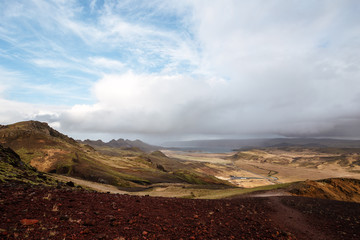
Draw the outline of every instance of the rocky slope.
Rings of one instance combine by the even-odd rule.
[[[329,199],[343,201],[357,202],[360,203],[360,180],[356,179],[336,178],[331,178],[333,179],[328,179],[313,181],[308,180],[303,182],[296,183],[290,186],[288,190],[291,194],[300,196],[325,199]]]
[[[41,172],[39,172],[33,167],[23,162],[20,158],[13,150],[9,148],[5,148],[0,144],[0,182],[18,182],[34,184],[57,185],[58,182],[54,181],[51,177]]]
[[[0,238],[9,239],[177,239],[317,239],[359,239],[360,233],[360,205],[356,203],[297,197],[249,197],[227,200],[199,200],[164,198],[144,197],[90,192],[82,190],[66,190],[23,184],[10,183],[0,184]]]
[[[54,171],[65,172],[69,166],[74,165],[74,160],[82,156],[85,151],[75,140],[55,130],[45,123],[34,121],[26,121],[0,127],[0,143],[4,146],[12,148],[22,159],[24,161],[37,168],[38,170],[46,172]]]

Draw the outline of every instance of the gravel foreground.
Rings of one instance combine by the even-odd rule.
[[[224,200],[199,200],[168,198],[146,197],[102,193],[66,188],[59,189],[47,187],[13,183],[1,183],[0,188],[0,239],[145,239],[360,239],[360,204],[356,203],[288,196],[280,197],[254,197],[248,196],[243,198]]]

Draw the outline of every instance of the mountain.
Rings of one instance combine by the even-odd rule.
[[[90,151],[90,149],[84,149],[73,139],[53,129],[46,123],[35,121],[26,121],[4,126],[5,125],[0,126],[0,142],[3,146],[11,148],[27,163],[41,171],[48,172],[65,172],[70,171],[70,167],[84,155],[86,151]]]
[[[36,168],[38,171],[61,174],[97,182],[112,184],[118,186],[125,186],[130,187],[149,183],[146,179],[135,177],[137,176],[124,174],[115,167],[110,165],[106,161],[107,158],[95,151],[92,147],[80,144],[73,139],[53,129],[46,123],[35,121],[26,121],[0,127],[0,142],[3,146],[12,148],[21,158],[26,163]]]
[[[75,140],[61,133],[50,127],[47,123],[43,122],[33,121],[26,121],[8,125],[0,125],[0,142],[19,147],[24,145],[29,146],[36,146],[39,144],[54,144],[58,141],[54,139],[59,139],[64,142],[72,144],[76,144]],[[43,138],[44,135],[47,138]]]
[[[164,147],[173,148],[178,148],[188,150],[197,150],[211,152],[227,152],[235,150],[243,150],[255,148],[274,147],[288,147],[292,146],[309,147],[321,147],[326,148],[326,147],[349,148],[360,148],[360,140],[329,139],[307,138],[275,138],[271,139],[230,139],[208,140],[179,141],[167,142],[163,144]]]
[[[125,149],[137,148],[145,152],[150,152],[158,150],[162,148],[158,146],[155,146],[145,143],[140,140],[136,140],[132,141],[127,139],[125,140],[121,138],[117,140],[114,139],[108,142],[104,142],[101,140],[97,140],[95,141],[87,139],[83,141],[79,140],[78,141],[79,143],[86,144],[95,148],[104,147],[118,148]]]
[[[124,142],[127,144],[133,144],[130,150],[122,148],[106,146],[98,151],[86,144],[80,143],[69,137],[53,129],[46,123],[35,121],[26,121],[8,125],[4,125],[0,126],[0,143],[5,147],[9,147],[15,151],[25,163],[30,165],[40,171],[50,173],[55,173],[87,180],[114,185],[120,187],[142,187],[150,185],[154,183],[188,183],[229,185],[229,183],[207,175],[192,171],[195,167],[191,164],[185,164],[177,160],[168,158],[164,155],[155,152],[154,154],[146,153],[137,148],[140,146],[151,146],[145,144],[140,141],[113,141],[110,143],[117,147]],[[101,145],[101,141],[96,142]]]

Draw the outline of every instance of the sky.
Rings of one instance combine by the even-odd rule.
[[[173,140],[270,137],[327,137],[360,139],[360,0],[210,0],[150,0],[146,1],[128,0],[93,0],[89,1],[73,0],[2,0],[0,4],[0,124],[8,124],[28,120],[35,120],[47,122],[56,129],[77,139],[100,139],[107,140],[120,138],[141,139],[151,143]]]

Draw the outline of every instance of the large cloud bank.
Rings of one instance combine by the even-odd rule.
[[[90,87],[95,104],[79,104],[62,111],[52,119],[64,130],[86,133],[98,132],[118,134],[138,134],[163,136],[174,135],[181,137],[191,134],[227,137],[279,135],[288,136],[341,137],[360,137],[360,29],[358,24],[360,20],[360,4],[355,1],[196,1],[185,3],[177,3],[175,9],[183,9],[177,13],[183,15],[182,22],[191,34],[192,38],[176,42],[176,47],[167,46],[166,51],[178,66],[173,70],[170,63],[166,68],[157,71],[144,73],[127,69],[125,64],[109,62],[125,70],[119,73],[105,73]],[[191,70],[179,71],[179,62],[191,65]],[[100,58],[94,58],[99,64],[110,63]]]

